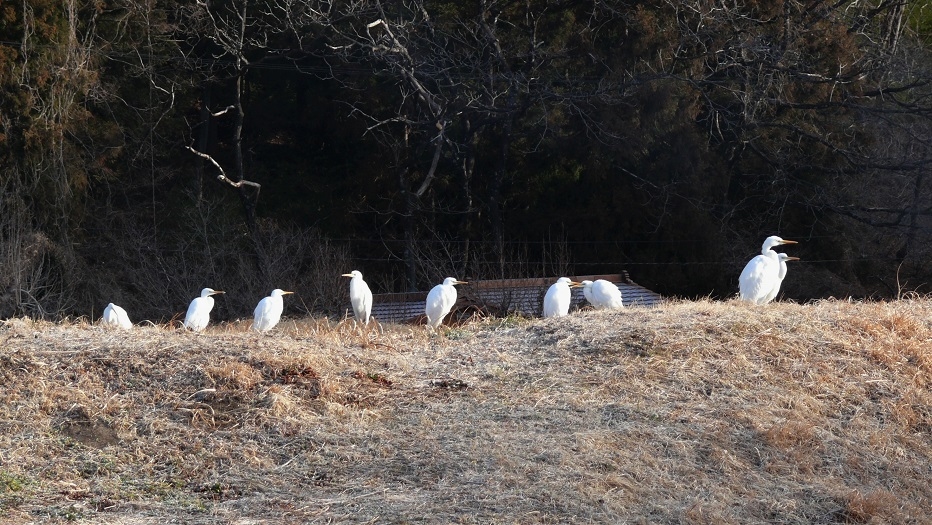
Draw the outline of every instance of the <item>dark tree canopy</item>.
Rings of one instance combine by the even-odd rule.
[[[339,315],[345,292],[339,274],[362,269],[376,292],[424,290],[447,275],[476,279],[629,271],[635,280],[667,295],[732,297],[741,268],[771,233],[801,241],[785,295],[798,300],[830,296],[894,296],[908,290],[923,291],[930,275],[932,192],[926,177],[930,147],[930,31],[932,19],[925,1],[711,1],[388,1],[236,0],[208,1],[66,0],[10,4],[0,11],[0,315],[96,315],[110,300],[123,304],[140,318],[168,319],[204,286],[228,290],[218,307],[218,317],[246,316],[256,300],[276,287],[298,290],[305,301],[292,308]]]

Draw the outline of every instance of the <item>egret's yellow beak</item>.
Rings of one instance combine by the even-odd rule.
[[[222,291],[218,291],[214,290],[212,294],[209,295],[219,294],[223,294],[226,292]]]
[[[576,282],[572,281],[569,283],[569,287],[572,288],[583,286],[584,285],[580,282]]]
[[[787,240],[782,240],[780,244],[795,244],[799,243],[797,241]]]
[[[791,261],[797,261],[801,259],[797,257],[796,257],[788,257],[784,260]]]
[[[353,275],[351,274],[342,274],[343,277],[353,277]]]
[[[292,294],[295,292],[291,291],[284,291],[282,292],[283,296],[285,294]]]
[[[468,282],[464,281],[458,281],[458,280],[453,284],[468,284]]]

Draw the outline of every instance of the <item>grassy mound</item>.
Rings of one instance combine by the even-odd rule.
[[[483,320],[430,338],[423,327],[392,326],[383,334],[360,334],[347,325],[314,320],[288,322],[266,336],[245,332],[246,325],[226,325],[196,335],[153,326],[118,332],[78,322],[54,324],[15,319],[0,325],[0,522],[187,523],[717,523],[903,523],[927,521],[932,498],[932,301],[917,300],[885,303],[826,302],[755,307],[735,302],[673,302],[654,309],[582,312],[559,320]]]

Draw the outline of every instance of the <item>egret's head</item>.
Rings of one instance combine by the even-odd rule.
[[[571,288],[578,287],[583,285],[583,283],[573,281],[570,279],[566,277],[562,277],[558,279],[557,283],[561,283],[566,285]]]
[[[362,279],[362,273],[357,270],[353,270],[352,272],[344,274],[341,275],[344,277],[358,278]]]
[[[451,277],[447,277],[443,282],[443,286],[448,286],[460,284],[468,284],[468,283],[464,281],[460,281],[455,278]]]
[[[591,288],[591,287],[593,284],[594,283],[590,280],[584,280],[579,283],[584,289]]]
[[[295,292],[289,291],[284,291],[280,289],[276,289],[271,292],[271,296],[274,297],[280,297],[287,294],[292,294]]]
[[[787,240],[783,239],[778,236],[769,236],[764,242],[762,248],[762,252],[765,252],[770,249],[776,246],[787,244],[797,244],[797,241]]]
[[[204,288],[201,293],[201,297],[206,297],[217,294],[222,294],[226,292],[214,290],[211,288]]]

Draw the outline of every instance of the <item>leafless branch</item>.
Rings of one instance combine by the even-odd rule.
[[[198,151],[189,145],[187,149],[193,153],[211,162],[220,172],[217,177],[218,180],[226,183],[234,187],[239,188],[243,186],[248,186],[256,188],[256,193],[258,194],[262,186],[258,183],[246,180],[234,181],[226,176],[225,172],[218,162],[209,155],[205,153]]]
[[[225,108],[217,112],[212,112],[209,114],[213,117],[217,117],[221,116],[225,114],[231,110],[235,109],[235,105],[230,105]]]

